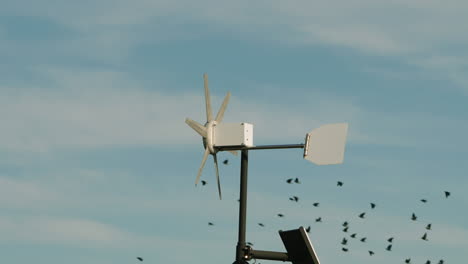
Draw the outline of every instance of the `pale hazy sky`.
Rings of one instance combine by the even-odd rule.
[[[465,262],[468,245],[468,139],[468,66],[467,1],[371,1],[367,0],[327,1],[148,1],[97,0],[93,1],[3,1],[0,5],[0,263],[25,263],[111,264],[138,263],[137,256],[144,257],[144,263],[230,263],[234,261],[237,232],[239,173],[239,158],[220,152],[219,160],[229,159],[229,165],[220,165],[223,200],[218,200],[212,158],[208,160],[202,178],[208,185],[195,187],[194,182],[203,151],[200,137],[183,122],[186,116],[204,124],[203,72],[209,73],[213,105],[216,112],[227,91],[233,93],[225,115],[225,121],[254,123],[254,144],[302,143],[305,133],[325,123],[346,122],[350,124],[344,165],[318,167],[303,160],[301,150],[250,151],[247,241],[254,242],[254,249],[285,251],[276,231],[311,225],[310,237],[322,263],[404,263],[404,259],[411,258],[413,263],[439,262],[459,264]],[[348,253],[341,252],[340,241],[352,233],[368,238],[366,243],[349,238]],[[299,177],[302,184],[286,185],[285,179]],[[391,253],[385,250],[388,237],[395,237]],[[350,222],[350,233],[341,232],[343,221]],[[293,194],[300,197],[298,204],[288,200]],[[447,199],[443,196],[445,189],[453,194]],[[365,220],[358,217],[360,212],[367,212]],[[420,240],[425,231],[430,241]],[[371,211],[369,202],[377,203],[377,207]],[[337,180],[344,181],[344,186],[336,187]],[[410,221],[413,211],[419,221]],[[320,215],[323,223],[314,223]],[[433,230],[424,229],[429,222]]]

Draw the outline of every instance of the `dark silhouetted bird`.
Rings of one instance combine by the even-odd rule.
[[[359,240],[362,242],[366,242],[366,237],[364,237]]]
[[[306,229],[306,232],[309,233],[310,233],[311,227],[309,225]]]
[[[347,243],[347,239],[345,238],[343,238],[341,243],[342,245],[346,245]]]
[[[251,246],[255,245],[254,244],[250,242],[246,242],[247,245]]]
[[[293,180],[293,178],[288,179],[286,180],[288,184],[291,184]]]
[[[365,216],[365,212],[364,212],[360,214],[359,215],[360,218],[364,218]]]
[[[291,201],[294,201],[294,198],[293,197],[289,197],[290,202]]]
[[[387,251],[391,251],[392,245],[393,244],[391,244],[387,246],[386,249]]]
[[[318,207],[319,205],[319,203],[317,202],[315,203],[313,203],[314,208],[315,207]]]
[[[405,263],[407,263],[407,264],[411,262],[411,259],[409,258],[407,259],[405,259]]]
[[[371,256],[375,254],[373,251],[368,251],[369,255]]]
[[[300,184],[300,182],[298,178],[295,178],[294,182],[298,184]]]
[[[343,227],[347,227],[348,226],[348,222],[346,220],[342,225]]]
[[[443,264],[444,262],[444,260],[440,259],[442,260],[439,260],[438,264]]]
[[[299,198],[300,197],[294,196],[293,195],[293,200],[296,202],[298,202]]]
[[[343,182],[339,181],[337,182],[337,186],[343,186]]]
[[[413,213],[412,214],[411,220],[416,221],[417,220],[417,216]]]
[[[356,235],[358,234],[354,233],[349,236],[352,238],[356,238]]]
[[[264,224],[262,223],[258,223],[259,226],[264,227]]]
[[[208,225],[213,226],[214,224],[212,222],[208,222]]]
[[[315,222],[322,222],[322,218],[320,217],[319,217],[315,219]]]
[[[348,249],[343,247],[342,250],[342,251],[347,252],[348,252]]]
[[[427,237],[427,233],[423,233],[425,234],[420,238],[423,240],[428,241]]]
[[[136,258],[140,261],[143,261],[143,258],[139,257]]]
[[[429,223],[426,227],[427,230],[431,230],[431,224]]]
[[[207,184],[207,182],[203,180],[201,181],[202,185],[203,186]]]
[[[223,164],[227,165],[229,161],[227,160],[229,159],[225,159],[223,162]]]
[[[425,264],[431,264],[431,261],[429,260],[427,260]]]
[[[394,238],[392,237],[391,237],[386,240],[390,243],[392,243]]]
[[[279,217],[284,217],[284,215],[280,213],[276,215]]]
[[[446,199],[447,198],[449,197],[451,193],[448,191],[444,191]]]
[[[348,228],[350,227],[346,227],[341,231],[346,232],[348,232]]]
[[[420,201],[424,203],[428,202],[427,201],[426,199],[421,199]]]
[[[370,203],[371,207],[371,209],[374,209],[376,206],[376,204],[374,203]]]

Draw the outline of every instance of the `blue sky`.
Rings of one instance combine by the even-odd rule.
[[[238,1],[230,3],[215,1],[26,1],[2,1],[0,12],[0,216],[0,261],[7,263],[77,263],[100,264],[137,263],[136,256],[144,257],[144,263],[230,263],[234,260],[237,232],[239,157],[219,152],[219,160],[229,159],[229,165],[220,165],[223,200],[218,200],[213,165],[210,157],[202,176],[208,185],[193,187],[203,150],[200,137],[183,122],[186,116],[204,124],[203,72],[209,73],[213,105],[216,111],[227,91],[233,93],[223,121],[254,123],[254,144],[301,143],[306,132],[325,123],[346,122],[350,124],[344,164],[335,166],[316,166],[303,160],[300,150],[250,151],[247,241],[254,242],[254,249],[285,251],[276,231],[311,225],[310,237],[322,263],[402,263],[408,257],[415,263],[431,262],[463,263],[468,245],[467,151],[468,147],[468,36],[466,32],[468,2],[464,1],[271,1]],[[348,253],[341,252],[340,241],[351,233],[367,238],[366,244],[349,238]],[[286,185],[285,179],[299,176],[302,184]],[[392,252],[385,251],[388,237],[395,237]],[[343,221],[351,223],[348,235],[340,230]],[[293,194],[301,198],[297,204],[288,200]],[[417,222],[409,220],[413,211],[419,217]],[[442,192],[446,190],[453,193],[447,200]],[[427,231],[429,242],[419,239]],[[432,231],[424,230],[427,223],[432,223]],[[358,217],[360,212],[367,212],[365,220]],[[371,211],[369,202],[377,203],[377,207]],[[335,184],[338,180],[345,182],[339,189]],[[314,223],[320,215],[324,223]]]

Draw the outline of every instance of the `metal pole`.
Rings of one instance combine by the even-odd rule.
[[[246,260],[244,258],[244,249],[246,245],[246,224],[247,202],[247,187],[248,165],[248,151],[249,150],[245,149],[241,151],[241,160],[240,183],[240,194],[239,217],[239,224],[238,237],[238,241],[236,249],[236,262],[234,263],[241,264],[246,263]]]

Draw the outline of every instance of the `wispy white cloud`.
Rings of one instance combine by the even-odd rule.
[[[9,15],[44,17],[74,32],[69,39],[54,40],[54,50],[47,50],[48,44],[43,46],[37,44],[8,42],[6,52],[10,54],[13,47],[20,47],[24,54],[37,56],[37,53],[49,52],[49,56],[73,56],[102,62],[121,63],[142,43],[156,43],[169,40],[188,40],[199,39],[201,35],[220,27],[242,37],[258,41],[264,41],[294,45],[328,45],[355,50],[363,54],[390,56],[410,65],[416,65],[422,70],[430,72],[429,76],[435,73],[445,79],[450,80],[465,93],[467,89],[466,69],[447,64],[427,67],[426,58],[454,57],[466,52],[456,47],[465,47],[468,42],[468,38],[464,28],[467,22],[465,11],[468,7],[465,1],[453,0],[444,2],[432,1],[349,1],[337,0],[324,2],[316,1],[297,1],[293,4],[280,1],[238,2],[229,4],[208,0],[195,3],[188,1],[179,2],[142,0],[133,2],[101,0],[73,3],[68,1],[59,3],[46,1],[39,4],[33,1],[29,2],[30,10],[12,3],[6,6],[1,10]],[[205,32],[196,34],[182,26],[192,23],[202,23],[210,26]],[[33,49],[36,54],[29,54]]]
[[[133,240],[132,235],[117,228],[96,221],[84,219],[61,218],[42,216],[14,217],[10,216],[2,216],[0,219],[0,232],[1,234],[0,243],[18,243],[49,244],[67,244],[95,246],[123,246],[122,244],[129,240]]]
[[[51,88],[19,87],[3,87],[0,102],[0,116],[3,121],[3,128],[0,134],[0,144],[4,150],[44,152],[56,148],[81,148],[130,145],[162,145],[199,143],[198,137],[183,121],[187,116],[204,124],[203,92],[169,94],[149,89],[126,73],[107,71],[87,71],[80,69],[51,69],[43,71],[44,76],[52,83]],[[428,145],[432,147],[452,148],[464,144],[463,135],[467,133],[468,128],[462,121],[423,113],[406,113],[404,117],[396,113],[375,113],[357,106],[353,99],[328,95],[311,90],[307,95],[303,95],[299,103],[287,107],[277,104],[233,96],[226,112],[225,122],[249,122],[254,124],[255,134],[254,142],[262,144],[276,139],[302,141],[304,134],[325,123],[350,122],[349,140],[354,143],[409,146]],[[224,96],[212,91],[212,99],[214,106],[218,106]]]

